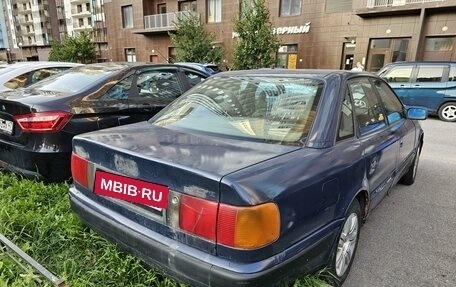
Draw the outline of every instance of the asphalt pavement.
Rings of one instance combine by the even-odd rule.
[[[425,131],[425,141],[419,164],[417,178],[414,184],[410,186],[398,185],[393,188],[390,193],[372,212],[361,230],[360,241],[353,266],[343,287],[430,287],[434,286],[443,287],[456,287],[456,123],[449,123],[441,121],[436,118],[430,118],[420,123]]]

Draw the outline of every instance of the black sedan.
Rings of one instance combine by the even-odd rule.
[[[70,190],[71,206],[81,219],[95,230],[126,248],[150,264],[193,286],[275,286],[309,272],[329,266],[336,284],[341,284],[347,276],[355,254],[362,222],[396,182],[412,184],[415,180],[424,134],[417,120],[427,118],[426,109],[414,107],[405,108],[385,81],[372,74],[342,71],[300,70],[260,70],[228,72],[216,74],[179,98],[149,121],[80,135],[73,140],[72,168],[74,183]]]
[[[28,177],[51,181],[58,181],[70,179],[70,168],[71,143],[73,136],[85,132],[147,120],[156,113],[191,87],[205,79],[209,75],[190,67],[167,64],[159,65],[139,63],[115,63],[109,62],[76,67],[19,91],[4,92],[0,96],[0,166]]]

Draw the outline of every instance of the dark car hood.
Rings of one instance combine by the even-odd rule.
[[[225,175],[255,164],[292,151],[301,148],[297,146],[289,146],[243,141],[204,135],[199,135],[156,126],[147,122],[138,123],[79,135],[76,140],[83,139],[95,143],[123,152],[127,151],[133,155],[193,170],[208,174],[220,178]]]

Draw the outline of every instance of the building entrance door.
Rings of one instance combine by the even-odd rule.
[[[348,42],[350,43],[343,43],[342,60],[341,65],[341,69],[346,70],[351,70],[353,67],[354,55],[356,44],[354,43]]]
[[[298,46],[297,44],[293,44],[289,45],[286,45],[280,46],[278,51],[276,67],[280,68],[295,69],[297,68],[298,56],[297,52]]]

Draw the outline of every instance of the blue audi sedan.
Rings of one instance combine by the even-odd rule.
[[[275,286],[289,282],[298,277],[326,267],[332,272],[335,285],[341,285],[347,276],[353,261],[358,243],[361,225],[371,211],[397,182],[409,185],[414,183],[425,134],[417,121],[427,118],[426,110],[419,107],[405,108],[386,82],[373,74],[323,70],[263,70],[223,72],[213,76],[188,91],[148,121],[79,135],[74,138],[71,165],[74,182],[69,193],[72,209],[88,226],[166,274],[192,286]]]

